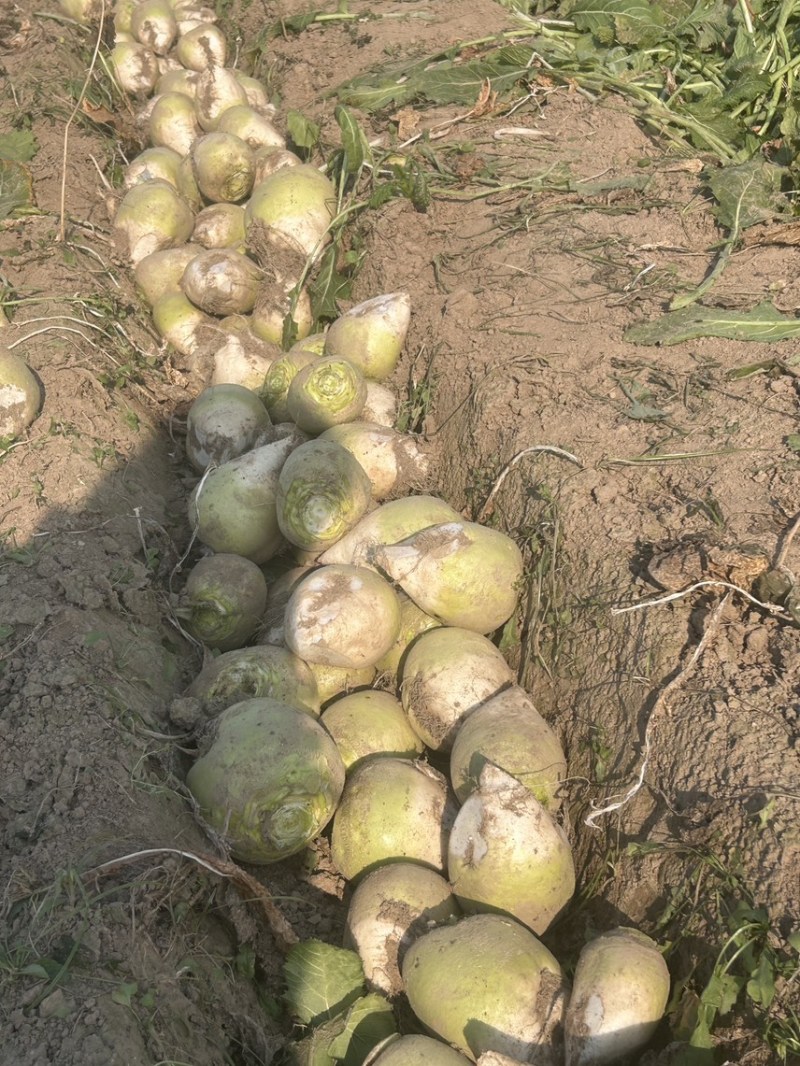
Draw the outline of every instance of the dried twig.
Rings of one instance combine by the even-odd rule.
[[[792,525],[783,538],[776,552],[772,568],[774,570],[785,570],[785,561],[794,539],[800,527],[800,513],[798,513]]]
[[[502,485],[513,468],[528,454],[539,452],[549,453],[565,459],[573,463],[582,469],[583,465],[579,459],[571,453],[555,446],[547,445],[535,445],[524,449],[518,453],[507,463],[498,476],[476,519],[478,523],[484,522],[494,512],[494,500]]]
[[[244,899],[252,898],[259,903],[272,934],[280,950],[286,953],[299,939],[291,925],[274,903],[270,894],[262,884],[235,864],[207,854],[172,848],[152,848],[138,851],[103,863],[87,871],[82,875],[84,881],[101,874],[112,874],[124,866],[151,856],[171,855],[190,860],[211,873],[229,879]]]
[[[598,828],[596,823],[599,818],[622,808],[639,792],[644,783],[644,778],[650,759],[652,740],[658,717],[666,706],[669,695],[684,682],[699,660],[703,652],[718,629],[720,618],[732,594],[728,591],[723,597],[707,620],[701,639],[686,662],[662,689],[657,698],[649,715],[645,730],[642,761],[636,781],[621,799],[595,810],[585,820],[584,824],[592,828]]]
[[[68,147],[70,128],[75,117],[81,108],[91,79],[93,75],[103,37],[106,8],[105,0],[101,0],[98,30],[93,53],[84,82],[74,107],[66,123],[64,131],[62,163],[62,174],[60,200],[60,218],[58,240],[63,243],[66,237],[66,195],[67,173]]]

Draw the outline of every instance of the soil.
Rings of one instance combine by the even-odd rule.
[[[518,625],[503,634],[503,648],[566,749],[570,776],[564,817],[577,857],[579,887],[574,906],[544,939],[569,968],[584,937],[617,924],[636,924],[667,944],[675,992],[669,1016],[643,1062],[680,1063],[698,997],[728,936],[736,902],[762,908],[777,953],[800,924],[799,630],[793,622],[715,584],[666,601],[669,591],[711,579],[745,586],[788,545],[784,566],[800,570],[800,542],[787,537],[798,507],[797,382],[792,345],[703,339],[668,347],[640,347],[622,339],[627,326],[662,314],[671,296],[700,282],[714,262],[717,227],[698,175],[704,161],[681,156],[645,134],[618,98],[594,99],[540,80],[512,111],[507,102],[476,117],[455,106],[359,116],[369,135],[385,143],[428,130],[427,146],[456,179],[434,193],[426,211],[398,198],[358,217],[348,239],[362,262],[350,302],[403,288],[410,294],[414,317],[394,389],[415,402],[415,425],[432,459],[429,489],[463,512],[509,531],[525,551],[527,567]],[[12,323],[0,335],[37,373],[46,393],[42,412],[28,433],[0,456],[0,857],[1,1066],[270,1064],[292,1031],[282,1004],[281,943],[245,883],[198,861],[225,858],[194,815],[183,782],[195,742],[169,710],[203,664],[201,653],[180,632],[170,608],[192,560],[185,502],[196,479],[184,457],[181,418],[204,382],[184,371],[156,335],[111,237],[106,200],[125,160],[134,154],[132,117],[122,104],[69,121],[92,53],[94,35],[25,0],[0,11],[1,130],[31,128],[39,148],[30,164],[37,212],[0,224],[0,292]],[[348,76],[508,28],[509,13],[489,0],[430,5],[397,1],[374,19],[326,22],[272,40],[257,67],[285,112],[294,107],[320,124],[324,149],[338,143],[329,92]],[[305,855],[249,873],[270,891],[297,935],[341,942],[345,885],[329,862],[325,838]],[[747,241],[712,290],[714,304],[747,308],[767,298],[789,313],[800,304],[800,271],[793,247]],[[749,1012],[743,998],[715,1026],[716,1060],[760,1066],[782,1060],[764,1039],[798,1009],[796,980],[767,1011]],[[299,0],[225,6],[224,28],[243,58],[262,27],[306,9]],[[546,171],[593,183],[595,191],[487,191],[472,180],[488,170],[512,183]],[[740,378],[732,372],[759,363],[762,371]],[[378,7],[353,0],[350,11],[367,13]]]

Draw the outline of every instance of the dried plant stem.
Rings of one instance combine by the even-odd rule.
[[[721,588],[740,595],[756,606],[772,614],[789,619],[790,615],[783,608],[776,604],[762,602],[742,588],[732,583],[720,580],[709,579],[699,581],[690,585],[683,589],[660,597],[623,607],[616,607],[611,609],[611,615],[623,614],[658,606],[681,599],[699,589],[706,588]]]
[[[60,201],[60,217],[58,239],[62,244],[66,238],[66,194],[68,145],[70,128],[75,117],[82,106],[86,92],[94,71],[102,41],[106,9],[105,0],[101,0],[99,23],[92,58],[82,87],[73,109],[67,120],[64,131]]]
[[[653,736],[659,715],[664,711],[669,695],[683,684],[696,665],[718,628],[720,619],[731,595],[730,590],[723,597],[707,620],[700,640],[687,660],[673,677],[662,688],[651,710],[645,729],[642,760],[636,780],[621,799],[594,810],[585,820],[584,824],[591,828],[597,828],[597,819],[623,808],[642,788],[651,753]]]
[[[494,499],[511,471],[526,455],[539,452],[549,453],[565,459],[582,468],[583,464],[576,456],[558,447],[549,445],[535,445],[524,449],[515,455],[504,467],[496,479],[492,488],[476,519],[479,524],[484,521],[494,512]]]
[[[207,854],[172,848],[152,848],[137,851],[103,863],[87,871],[83,876],[84,881],[96,875],[114,873],[124,866],[148,857],[171,855],[190,860],[211,873],[230,880],[245,900],[249,898],[259,903],[274,939],[281,951],[287,952],[299,939],[291,925],[275,904],[270,894],[262,884],[235,864]]]
[[[776,553],[772,569],[776,570],[780,570],[784,569],[787,556],[796,535],[800,526],[800,513],[798,513],[792,525],[784,536]]]

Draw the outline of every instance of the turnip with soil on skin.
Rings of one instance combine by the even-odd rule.
[[[450,777],[459,800],[463,803],[476,787],[483,767],[490,763],[506,771],[527,788],[546,809],[553,811],[560,807],[559,787],[567,772],[566,760],[560,743],[554,731],[536,709],[527,692],[518,685],[513,685],[481,704],[463,723],[457,733],[452,747],[450,763]]]
[[[224,333],[223,343],[214,351],[211,385],[226,384],[239,384],[259,395],[267,373],[273,362],[271,347],[247,331],[243,331],[227,328],[224,320],[219,324]]]
[[[350,775],[334,819],[331,840],[331,854],[336,867],[347,880],[355,880],[374,869],[396,861],[416,862],[442,872],[445,867],[448,836],[455,812],[445,778],[424,762],[388,757],[375,757],[364,762]]]
[[[275,863],[302,850],[325,828],[338,804],[344,782],[344,768],[333,740],[315,718],[304,711],[272,699],[250,699],[230,707],[215,720],[211,742],[187,774],[187,784],[205,819],[229,843],[234,859],[258,864]]]
[[[170,92],[157,97],[149,113],[148,128],[150,141],[155,145],[162,145],[173,149],[181,156],[187,156],[194,142],[202,132],[196,117],[194,100],[181,92]]]
[[[519,584],[523,571],[522,555],[516,543],[504,533],[473,522],[457,521],[430,527],[399,542],[372,550],[371,561],[387,573],[424,611],[448,625],[457,626],[484,634],[490,633],[510,619],[517,605]]]
[[[186,691],[186,695],[200,701],[206,717],[212,717],[233,704],[249,698],[268,697],[289,704],[314,716],[319,715],[320,703],[316,681],[308,665],[284,648],[265,645],[255,645],[251,647],[226,652],[209,661]]]
[[[239,556],[227,554],[219,554],[201,559],[190,571],[176,612],[190,633],[208,647],[222,652],[240,648],[253,636],[265,611],[267,599],[267,585],[263,574],[257,565]]]
[[[478,787],[463,804],[457,815],[449,839],[447,871],[455,894],[465,912],[502,911],[514,917],[540,936],[545,932],[571,899],[575,888],[575,868],[571,849],[565,833],[529,791],[514,778],[488,763],[482,770]]]
[[[113,222],[113,235],[120,252],[128,258],[134,266],[151,253],[185,243],[191,235],[194,223],[193,212],[169,181],[153,180],[134,185],[125,195],[119,205]]]
[[[154,325],[159,335],[179,353],[191,359],[202,354],[205,347],[215,335],[215,320],[193,304],[181,290],[166,292],[156,300],[151,309]]]
[[[167,93],[181,93],[193,100],[195,96],[198,76],[196,72],[182,68],[177,70],[169,70],[161,74],[155,86],[155,94],[156,98]]]
[[[663,1016],[669,996],[670,978],[667,966],[655,942],[636,928],[619,927],[599,936],[584,947],[580,954],[574,976],[573,991],[565,1020],[566,1066],[604,1066],[639,1050],[650,1040]]]
[[[357,886],[351,898],[347,914],[344,943],[358,952],[370,987],[393,998],[401,994],[403,990],[400,968],[406,951],[417,938],[436,926],[445,924],[460,916],[460,909],[447,882],[439,873],[415,863],[393,862],[368,874]]]
[[[181,282],[182,290],[195,305],[210,314],[218,316],[247,313],[253,309],[260,288],[263,283],[263,271],[250,259],[231,248],[202,250],[187,266]]]
[[[299,370],[290,383],[286,401],[290,417],[300,428],[312,435],[317,435],[334,426],[352,421],[360,415],[366,399],[366,383],[360,371],[346,360],[322,357]]]
[[[214,131],[198,138],[193,144],[191,151],[193,172],[200,192],[208,201],[238,203],[246,199],[252,189],[254,176],[254,161],[252,149],[241,139],[229,133]]]
[[[205,248],[234,248],[240,252],[244,247],[244,208],[240,205],[228,203],[215,203],[202,209],[196,214],[192,240]]]
[[[255,179],[254,186],[259,184],[283,167],[300,165],[302,161],[296,154],[285,148],[265,146],[255,151]]]
[[[409,327],[411,310],[410,298],[405,291],[378,296],[358,304],[334,321],[327,332],[325,344],[325,356],[348,359],[361,370],[365,377],[381,382],[391,376],[397,364]]]
[[[515,683],[515,676],[502,654],[487,638],[470,630],[445,626],[430,629],[420,635],[409,649],[403,664],[400,687],[403,706],[415,731],[433,751],[450,751],[462,721],[485,702]]]
[[[142,182],[156,180],[163,180],[177,188],[177,176],[181,158],[176,152],[169,148],[163,146],[146,149],[133,159],[124,172],[123,180],[126,188],[130,188]]]
[[[325,665],[355,669],[373,666],[395,642],[400,622],[400,609],[395,590],[382,577],[373,571],[346,565],[331,565],[319,567],[297,585],[287,604],[284,625],[286,645],[300,658]]]
[[[256,335],[269,342],[278,345],[282,344],[286,319],[290,314],[294,334],[301,338],[309,333],[313,324],[313,317],[310,298],[307,288],[303,287],[295,297],[294,292],[295,283],[291,280],[279,279],[265,282],[261,287],[252,316],[253,330]]]
[[[133,271],[138,290],[152,308],[159,298],[168,293],[178,293],[182,292],[180,283],[187,265],[202,249],[198,244],[185,243],[153,252],[139,261]]]
[[[402,540],[413,533],[438,523],[461,519],[458,513],[444,501],[436,497],[423,495],[413,495],[384,503],[367,514],[348,532],[329,548],[321,558],[323,563],[347,563],[374,567],[373,556],[376,549]]]
[[[309,164],[281,168],[254,187],[246,212],[246,223],[249,244],[251,226],[260,225],[268,241],[272,239],[281,247],[289,246],[297,249],[303,257],[308,256],[328,240],[328,229],[332,220],[336,202],[336,192],[330,180],[315,167]]]
[[[369,422],[348,420],[324,430],[320,435],[322,439],[334,440],[353,454],[370,478],[373,497],[380,502],[396,491],[407,491],[419,487],[428,474],[428,459],[413,436],[397,432],[392,428]]]
[[[337,699],[328,705],[322,716],[322,721],[336,742],[348,773],[368,757],[378,755],[411,758],[417,757],[424,752],[424,744],[411,727],[399,700],[389,692],[374,689],[355,692]]]
[[[36,377],[22,358],[0,344],[0,438],[16,438],[32,423],[39,413],[42,403],[42,390]]]
[[[374,423],[391,428],[396,427],[399,409],[398,401],[396,395],[387,387],[369,379],[367,379],[367,397],[362,416],[363,421]]]
[[[133,95],[142,95],[151,93],[159,80],[158,58],[152,50],[135,41],[118,41],[110,53],[109,61],[115,79],[121,89]]]
[[[272,425],[263,403],[255,393],[240,385],[227,384],[208,387],[195,399],[187,415],[186,455],[195,470],[203,472],[212,464],[218,466],[251,450],[262,442]]]
[[[200,541],[216,552],[227,552],[244,556],[259,564],[268,561],[284,547],[285,541],[278,524],[278,480],[284,463],[303,437],[291,436],[260,446],[210,471],[198,485],[189,501],[189,520]]]
[[[130,25],[131,32],[141,44],[153,50],[158,56],[167,55],[178,34],[177,22],[172,9],[167,0],[142,0],[131,10]]]
[[[222,31],[214,24],[204,24],[196,27],[182,34],[176,44],[176,54],[179,61],[183,66],[194,72],[202,72],[212,65],[224,66],[227,56],[227,41]]]
[[[286,141],[270,120],[247,103],[230,105],[219,117],[216,127],[218,131],[230,133],[245,141],[254,152],[266,148],[284,150]]]
[[[369,479],[352,455],[339,445],[329,441],[312,440],[293,451],[280,472],[277,495],[278,523],[282,533],[291,543],[304,550],[321,551],[342,537],[365,513],[371,502]]]
[[[405,991],[414,1014],[431,1031],[475,1061],[484,1052],[493,1050],[534,1066],[561,1066],[563,1058],[562,1020],[568,991],[557,960],[535,935],[514,920],[503,916],[486,914],[462,918],[454,925],[437,928],[417,939],[408,950],[401,968]]]
[[[216,130],[221,117],[229,108],[239,105],[246,105],[246,94],[232,70],[216,65],[211,65],[198,76],[195,100],[196,111],[200,126],[207,132]]]

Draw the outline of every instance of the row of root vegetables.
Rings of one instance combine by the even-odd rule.
[[[122,89],[136,97],[148,147],[126,168],[123,194],[112,203],[114,236],[160,333],[198,391],[186,418],[186,459],[197,480],[189,503],[188,522],[201,553],[172,607],[188,633],[205,647],[203,667],[171,711],[174,722],[194,728],[199,750],[186,779],[199,811],[234,860],[259,865],[281,862],[328,833],[333,862],[348,884],[346,947],[358,954],[368,995],[382,997],[394,1022],[386,1040],[324,1060],[392,1066],[468,1062],[581,1066],[613,1062],[645,1045],[664,1014],[669,975],[658,946],[639,930],[621,927],[596,936],[582,951],[570,983],[558,960],[558,924],[568,916],[577,878],[561,794],[568,766],[559,741],[492,639],[514,615],[525,579],[524,560],[513,538],[496,528],[466,520],[445,501],[428,494],[426,447],[395,428],[396,400],[387,385],[402,353],[413,307],[407,293],[382,293],[358,304],[316,334],[306,283],[329,240],[338,196],[326,173],[289,150],[265,87],[233,67],[213,12],[195,0],[119,0],[113,14],[116,40],[107,62]],[[71,16],[87,21],[98,15],[91,0],[61,0]]]

